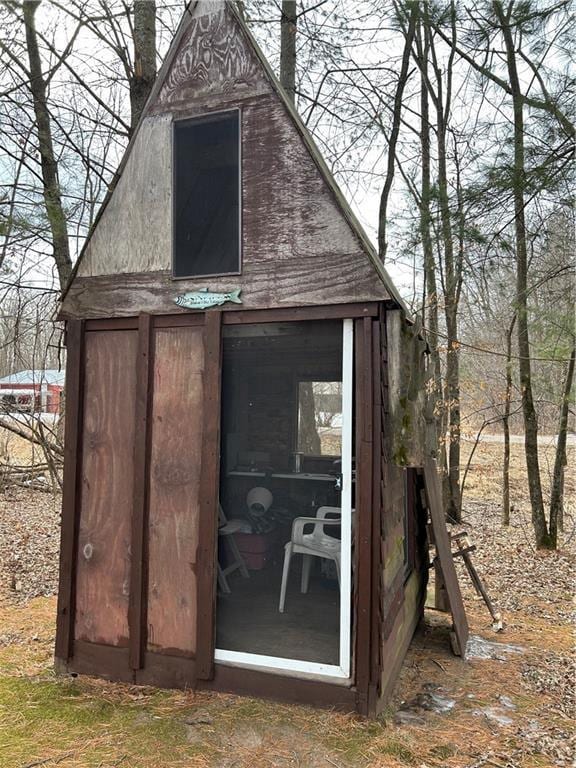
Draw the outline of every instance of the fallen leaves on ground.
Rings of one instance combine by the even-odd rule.
[[[59,499],[19,489],[0,495],[0,611],[0,765],[4,768],[20,768],[36,761],[66,768],[244,768],[296,767],[309,768],[526,768],[569,767],[574,759],[574,680],[572,599],[575,573],[572,480],[567,485],[566,529],[559,552],[534,552],[526,494],[520,483],[519,449],[513,448],[514,510],[510,528],[500,526],[498,450],[483,445],[472,465],[463,523],[477,549],[471,557],[493,600],[504,616],[504,632],[494,634],[489,614],[457,559],[459,574],[472,633],[495,645],[495,652],[465,662],[449,653],[449,618],[428,610],[425,625],[416,635],[406,659],[393,698],[380,720],[373,723],[354,716],[225,695],[135,687],[82,677],[74,680],[54,677],[52,667],[55,603],[56,590],[59,531]]]

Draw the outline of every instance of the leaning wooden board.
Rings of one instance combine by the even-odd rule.
[[[456,642],[453,646],[454,652],[465,658],[469,633],[469,629],[451,550],[450,540],[446,526],[445,515],[442,502],[441,488],[435,460],[426,459],[424,470],[425,488],[438,558],[445,585],[452,617]]]

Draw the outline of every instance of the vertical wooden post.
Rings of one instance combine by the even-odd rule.
[[[142,313],[139,317],[138,326],[138,343],[136,379],[133,484],[133,501],[131,527],[131,556],[130,589],[128,613],[129,637],[129,659],[130,667],[135,670],[142,668],[146,641],[147,608],[148,506],[149,426],[150,401],[152,392],[152,322],[149,314]]]
[[[356,684],[358,692],[358,707],[361,714],[368,714],[368,691],[370,679],[371,655],[371,624],[372,552],[371,542],[372,524],[372,470],[373,454],[372,449],[373,433],[372,318],[363,318],[355,321],[356,344],[356,466],[357,566],[357,581],[358,599],[356,645]]]
[[[214,670],[215,620],[216,602],[216,573],[220,456],[220,434],[221,402],[220,395],[222,355],[221,324],[222,313],[218,310],[212,310],[205,313],[204,350],[204,423],[202,445],[202,456],[199,501],[200,511],[197,568],[197,627],[196,650],[196,675],[198,679],[212,679]]]
[[[381,551],[382,525],[381,517],[382,511],[382,442],[383,438],[382,405],[382,373],[383,365],[381,325],[379,318],[372,323],[372,363],[373,385],[372,391],[373,413],[372,476],[372,529],[371,533],[372,553],[371,602],[371,662],[369,692],[369,714],[375,713],[381,678],[381,625],[382,621],[381,608],[381,592],[382,574]]]
[[[77,545],[80,508],[80,482],[82,461],[81,452],[84,364],[84,321],[68,320],[66,326],[67,364],[66,363],[64,469],[61,526],[60,562],[60,573],[57,615],[57,628],[55,648],[55,658],[65,663],[73,656]]]

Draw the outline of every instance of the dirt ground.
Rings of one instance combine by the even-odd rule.
[[[58,765],[67,768],[224,768],[301,766],[305,768],[398,768],[403,765],[427,768],[538,768],[574,765],[574,734],[573,593],[574,587],[575,473],[567,473],[565,532],[559,552],[537,553],[533,549],[520,446],[513,446],[512,485],[512,524],[508,530],[500,527],[500,445],[483,444],[477,449],[468,478],[464,511],[465,525],[478,549],[473,558],[504,618],[504,632],[494,633],[488,613],[464,573],[461,582],[473,637],[470,659],[465,662],[449,653],[447,616],[428,610],[425,624],[414,638],[391,703],[377,722],[330,712],[224,695],[154,690],[82,678],[55,678],[52,668],[59,499],[21,489],[0,493],[0,767],[27,768]]]

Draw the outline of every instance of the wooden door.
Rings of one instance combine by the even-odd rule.
[[[132,321],[96,321],[70,326],[69,381],[77,396],[70,396],[67,418],[73,433],[66,436],[68,451],[65,484],[57,656],[73,665],[87,652],[97,673],[112,674],[107,667],[113,650],[115,668],[122,676],[145,682],[147,669],[185,660],[186,685],[193,685],[195,678],[212,675],[219,452],[220,376],[220,312],[202,315],[144,316]]]

